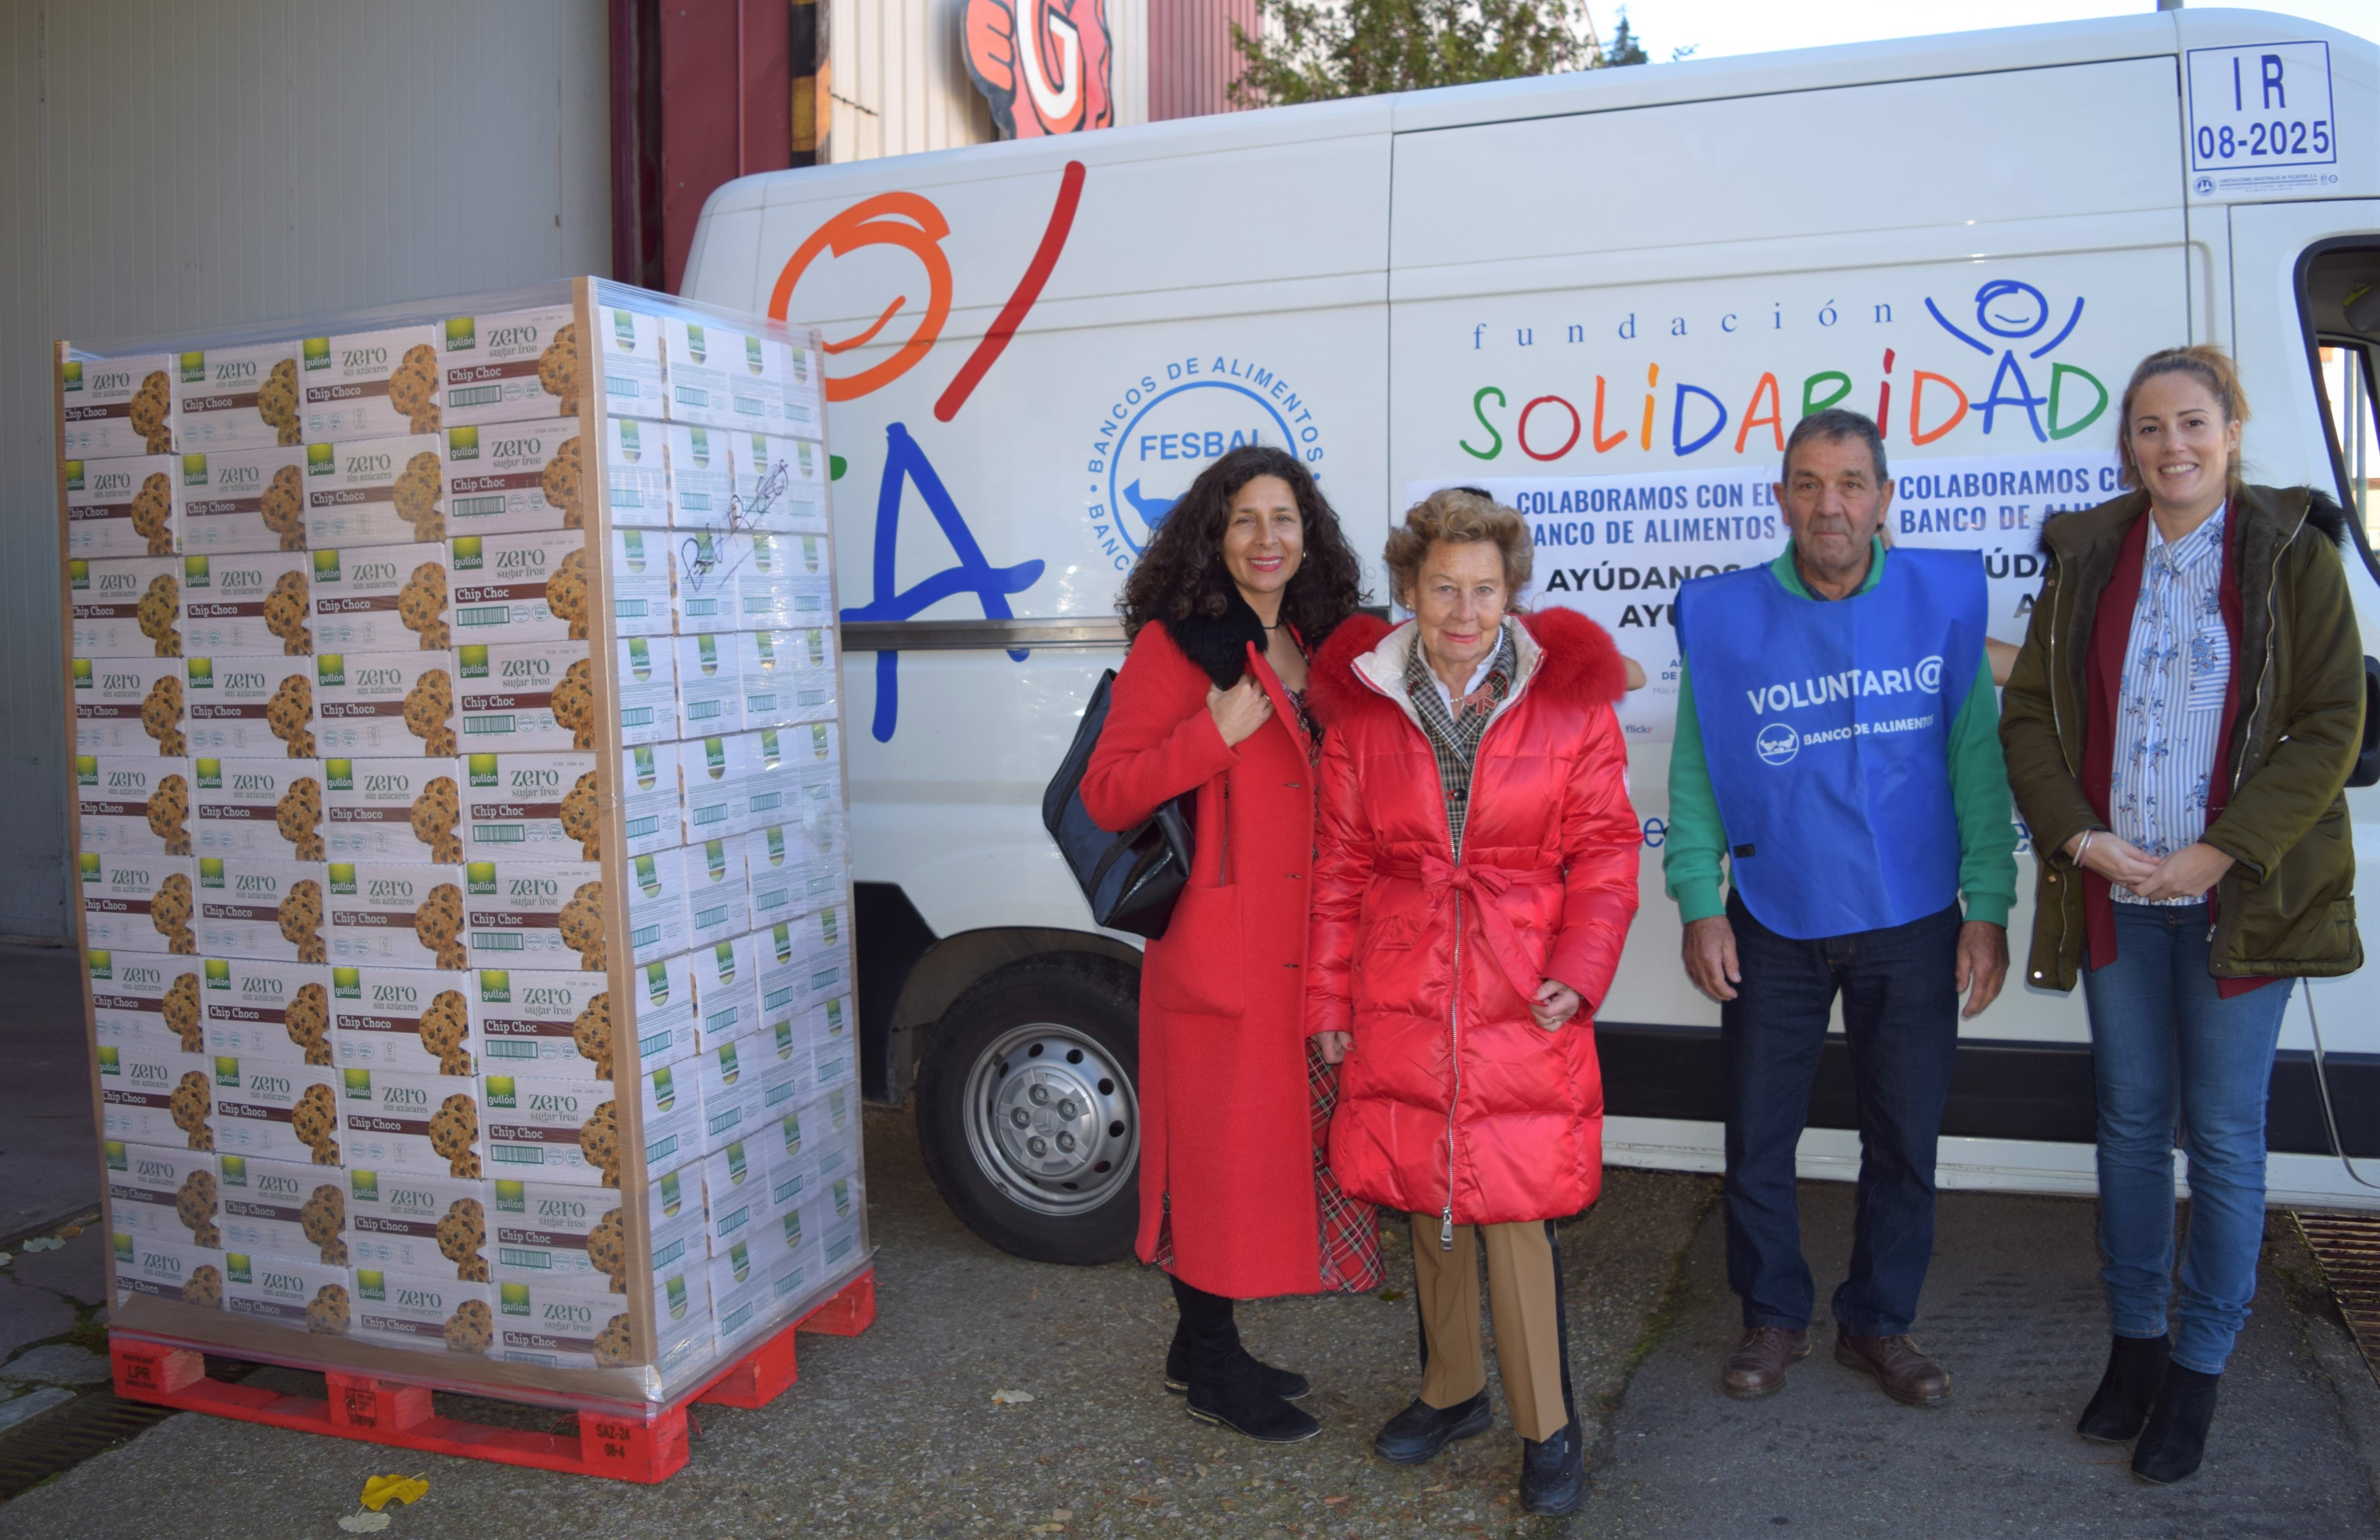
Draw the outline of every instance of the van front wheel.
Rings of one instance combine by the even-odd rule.
[[[1137,988],[1132,971],[1106,959],[1071,955],[1033,960],[995,973],[973,985],[944,1014],[917,1081],[917,1129],[928,1171],[949,1206],[975,1233],[1004,1251],[1034,1261],[1099,1265],[1130,1256],[1138,1219]]]

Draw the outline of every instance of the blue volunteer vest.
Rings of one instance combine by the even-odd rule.
[[[1891,552],[1874,588],[1835,602],[1792,595],[1766,565],[1689,581],[1679,588],[1674,610],[1712,785],[1730,848],[1734,888],[1755,917],[1779,934],[1805,940],[1896,926],[1939,912],[1958,899],[1961,847],[1949,775],[1949,732],[1976,679],[1986,625],[1986,583],[1979,553],[1907,548]]]

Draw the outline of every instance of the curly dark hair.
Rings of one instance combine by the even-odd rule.
[[[1214,619],[1226,613],[1236,592],[1220,550],[1233,496],[1259,476],[1278,477],[1291,487],[1304,524],[1304,558],[1283,591],[1281,612],[1309,649],[1317,648],[1363,602],[1360,563],[1344,538],[1338,518],[1305,467],[1291,454],[1272,446],[1250,445],[1229,451],[1205,468],[1167,514],[1127,580],[1119,604],[1129,639],[1153,621],[1185,621],[1195,613]]]

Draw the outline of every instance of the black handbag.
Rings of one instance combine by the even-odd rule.
[[[1075,739],[1045,792],[1042,806],[1044,822],[1080,886],[1097,925],[1150,939],[1161,938],[1192,867],[1193,838],[1190,794],[1169,800],[1148,819],[1122,834],[1107,831],[1091,819],[1081,799],[1079,788],[1108,717],[1116,671],[1109,669],[1101,676],[1085,709]]]

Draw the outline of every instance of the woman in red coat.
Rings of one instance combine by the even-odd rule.
[[[1303,1024],[1317,738],[1303,704],[1308,657],[1360,603],[1360,566],[1310,475],[1290,454],[1252,446],[1219,457],[1171,509],[1126,585],[1122,606],[1132,646],[1080,791],[1087,811],[1106,829],[1128,830],[1175,796],[1196,793],[1194,867],[1163,937],[1148,942],[1142,974],[1139,1089],[1141,1110],[1139,1257],[1170,1272],[1181,1318],[1165,1368],[1168,1388],[1186,1391],[1192,1414],[1269,1442],[1312,1437],[1319,1425],[1290,1401],[1310,1388],[1304,1376],[1258,1363],[1239,1345],[1232,1300],[1378,1286],[1378,1255],[1370,1213],[1342,1201],[1320,1157],[1333,1077],[1310,1049]]]
[[[1582,1449],[1563,1348],[1559,1254],[1551,1220],[1583,1211],[1599,1193],[1602,1094],[1590,1018],[1610,985],[1637,903],[1640,830],[1626,792],[1626,747],[1610,703],[1625,690],[1626,665],[1600,627],[1570,611],[1508,615],[1530,574],[1531,538],[1519,515],[1468,488],[1439,491],[1410,511],[1385,552],[1394,590],[1416,619],[1393,630],[1368,619],[1343,625],[1316,660],[1312,698],[1326,728],[1307,1022],[1327,1058],[1344,1053],[1329,1157],[1348,1194],[1410,1214],[1426,1354],[1421,1394],[1375,1438],[1385,1459],[1416,1464],[1488,1426],[1474,1247],[1486,1250],[1499,1360],[1509,1407],[1524,1445],[1522,1496],[1531,1512],[1568,1513],[1585,1498]]]

